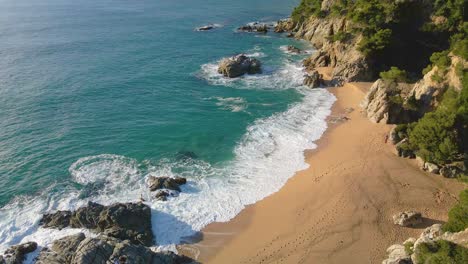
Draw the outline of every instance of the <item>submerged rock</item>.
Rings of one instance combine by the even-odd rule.
[[[215,28],[214,27],[213,25],[205,25],[207,26],[202,26],[195,29],[198,31],[207,31]]]
[[[121,239],[127,239],[137,244],[148,245],[153,245],[153,236],[151,224],[151,209],[146,205],[142,203],[118,203],[108,206],[103,206],[99,204],[90,202],[88,206],[80,208],[74,212],[68,211],[60,211],[56,213],[49,214],[45,214],[40,223],[43,227],[50,228],[56,228],[60,229],[66,227],[81,228],[85,228],[100,232],[109,236]],[[67,216],[66,221],[64,221],[64,215]]]
[[[294,46],[290,45],[288,45],[286,49],[287,49],[287,52],[295,54],[299,54],[303,53],[302,50],[301,50],[298,48]]]
[[[0,256],[0,263],[11,264],[22,264],[25,259],[27,254],[32,252],[36,250],[37,248],[37,243],[33,242],[29,242],[14,246],[13,246],[5,251],[3,256],[4,257]]]
[[[245,74],[256,74],[262,72],[261,67],[261,63],[258,59],[248,57],[243,54],[232,57],[224,59],[219,63],[218,70],[219,73],[227,77],[232,78],[238,77]]]
[[[155,191],[161,189],[165,189],[172,190],[180,192],[181,191],[180,186],[186,184],[187,180],[185,178],[179,177],[172,178],[170,177],[158,177],[150,176],[148,179],[148,183],[150,190],[151,191]]]
[[[395,225],[399,225],[404,227],[408,227],[410,226],[412,227],[422,223],[423,219],[421,213],[413,211],[408,211],[404,212],[401,212],[393,216],[393,221]]]

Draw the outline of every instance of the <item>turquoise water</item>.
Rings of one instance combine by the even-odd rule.
[[[323,133],[326,126],[323,121],[334,98],[324,91],[306,91],[301,85],[300,57],[287,54],[280,48],[289,44],[311,49],[306,43],[295,41],[278,34],[257,35],[234,32],[237,26],[253,21],[274,21],[287,16],[298,1],[270,0],[247,1],[193,0],[90,1],[40,0],[0,0],[0,186],[0,244],[11,244],[28,238],[41,239],[36,225],[41,213],[52,210],[76,208],[91,199],[105,203],[136,199],[142,194],[158,215],[153,227],[165,225],[181,230],[174,236],[155,230],[159,244],[169,244],[212,221],[229,219],[245,206],[277,190],[294,171],[304,166],[301,152]],[[264,75],[245,77],[235,81],[225,79],[216,74],[215,66],[218,59],[239,53],[246,53],[259,58],[265,66]],[[151,195],[145,190],[144,179],[149,175],[176,175],[188,177],[190,181],[180,196],[164,204],[151,201]],[[207,32],[196,32],[193,28],[211,23],[219,24],[220,28]],[[235,202],[228,206],[210,204],[217,199]],[[246,194],[257,188],[257,193],[251,197]],[[280,167],[267,170],[270,163]],[[291,138],[281,139],[283,131]],[[221,196],[226,192],[233,196]]]

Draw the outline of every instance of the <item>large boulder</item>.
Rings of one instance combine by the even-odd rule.
[[[422,223],[423,219],[421,213],[413,211],[407,211],[405,212],[401,212],[393,216],[393,221],[395,225],[399,225],[405,227],[413,227],[418,225]]]
[[[84,228],[90,229],[97,232],[101,232],[109,236],[121,239],[127,239],[135,243],[149,246],[153,244],[153,236],[151,224],[151,209],[146,205],[142,203],[118,203],[108,206],[104,206],[90,202],[88,206],[80,208],[74,212],[68,211],[60,211],[56,213],[49,214],[45,214],[40,223],[43,227],[50,228],[56,228],[60,229],[65,227]],[[67,221],[63,221],[65,214]]]
[[[148,179],[148,185],[150,189],[150,191],[155,191],[161,189],[165,189],[172,190],[180,192],[181,191],[180,186],[181,185],[186,184],[187,180],[185,178],[179,177],[172,178],[170,177],[158,177],[150,176]]]
[[[462,162],[455,162],[453,163],[444,165],[440,170],[440,174],[445,177],[448,178],[456,178],[461,175],[465,173],[467,171],[466,168],[465,164]]]
[[[3,257],[0,256],[0,263],[11,264],[22,264],[25,259],[27,254],[32,252],[36,250],[37,248],[37,243],[33,242],[29,242],[14,246],[13,246],[6,250],[4,253]]]
[[[219,63],[218,70],[219,73],[227,77],[232,78],[238,77],[245,74],[256,74],[262,72],[261,67],[261,62],[255,58],[251,58],[243,54],[232,57],[224,59]]]
[[[304,78],[303,84],[311,88],[315,88],[320,87],[320,85],[323,83],[323,79],[322,75],[317,72],[319,71],[312,71],[311,73],[307,74]]]
[[[117,203],[105,208],[99,215],[98,230],[107,235],[124,240],[128,239],[133,243],[151,246],[154,242],[151,223],[151,209],[146,205],[142,203]]]
[[[425,162],[424,166],[424,170],[428,171],[429,173],[438,174],[439,174],[440,169],[438,165],[428,162]]]

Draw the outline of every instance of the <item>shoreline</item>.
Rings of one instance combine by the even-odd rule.
[[[390,145],[383,142],[392,126],[372,123],[362,114],[359,105],[371,83],[348,83],[342,87],[326,88],[338,98],[327,121],[328,128],[316,143],[318,148],[304,151],[306,162],[310,165],[308,169],[298,172],[277,192],[247,207],[231,220],[224,223],[213,223],[204,228],[199,237],[200,241],[193,244],[188,243],[178,247],[180,252],[195,258],[204,263],[361,263],[364,259],[369,263],[380,263],[384,258],[385,250],[390,245],[420,233],[422,229],[434,223],[446,221],[448,209],[456,202],[456,197],[463,188],[462,183],[426,173],[418,169],[415,161],[400,158],[395,155]],[[426,218],[423,224],[416,228],[395,227],[391,220],[392,214],[408,209],[420,210]],[[348,116],[350,120],[344,120],[342,116]],[[330,71],[325,68],[321,72]]]

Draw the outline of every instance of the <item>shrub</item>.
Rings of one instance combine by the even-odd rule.
[[[369,56],[376,53],[377,52],[383,50],[390,42],[390,41],[392,34],[392,30],[390,29],[380,29],[374,34],[369,37],[364,37],[358,45],[358,48],[364,55]]]
[[[353,36],[350,33],[341,31],[333,35],[328,39],[333,42],[339,41],[337,42],[344,42],[350,39]]]
[[[447,223],[442,226],[444,231],[455,232],[459,232],[465,230],[468,226],[468,189],[461,192],[459,197],[459,201],[449,212],[449,217]]]
[[[401,70],[397,67],[391,67],[391,69],[387,71],[383,72],[380,73],[380,77],[385,80],[389,81],[398,82],[406,82],[407,80],[407,75],[406,71],[402,70]]]
[[[303,22],[308,18],[313,15],[317,16],[321,16],[322,15],[321,10],[321,5],[322,1],[320,0],[302,0],[300,4],[293,10],[291,17],[294,22],[299,23]]]
[[[431,264],[468,263],[468,249],[466,248],[448,241],[442,240],[438,240],[433,243],[421,243],[418,247],[417,253],[416,257],[418,261],[418,263]]]

